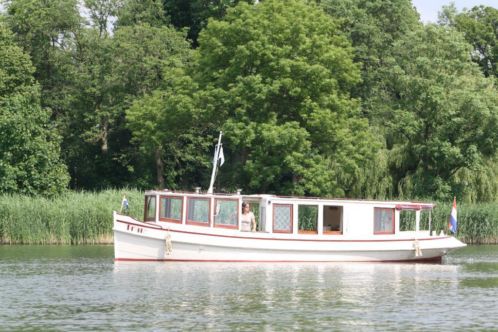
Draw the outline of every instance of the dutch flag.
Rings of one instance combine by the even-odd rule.
[[[449,229],[454,235],[457,231],[457,212],[456,197],[454,197],[453,205],[450,216],[448,226]]]

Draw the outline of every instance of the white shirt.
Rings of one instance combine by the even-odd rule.
[[[251,231],[251,224],[252,220],[255,220],[255,217],[252,211],[249,212],[241,215],[241,230],[244,231]]]

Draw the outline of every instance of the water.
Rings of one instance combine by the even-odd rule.
[[[473,246],[454,252],[444,259],[442,264],[368,264],[364,263],[318,264],[273,264],[155,263],[114,263],[112,246],[0,246],[0,330],[109,330],[132,331],[140,330],[197,331],[215,330],[300,331],[346,330],[363,331],[435,330],[442,331],[467,330],[498,330],[498,246]]]

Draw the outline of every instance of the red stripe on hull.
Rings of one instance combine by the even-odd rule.
[[[199,260],[177,259],[149,259],[127,258],[115,258],[114,261],[121,262],[202,262],[207,263],[211,262],[226,263],[441,263],[442,259],[442,255],[438,257],[426,258],[420,258],[409,260],[379,260],[373,261],[369,260],[361,261],[330,261],[326,260],[322,261],[296,260]]]

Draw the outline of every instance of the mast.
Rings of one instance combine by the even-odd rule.
[[[208,194],[212,194],[213,192],[213,188],[216,175],[217,165],[218,167],[218,161],[220,157],[222,131],[220,131],[218,142],[216,146],[213,161],[213,166],[210,184],[207,192]]]

